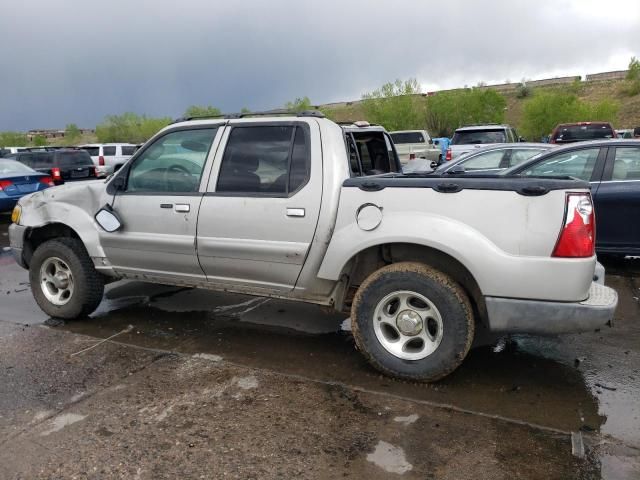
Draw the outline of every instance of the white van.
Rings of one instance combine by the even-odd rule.
[[[112,173],[126,163],[137,149],[137,145],[126,143],[111,143],[99,144],[87,144],[77,147],[87,151],[90,155],[97,168],[97,175],[103,177]]]

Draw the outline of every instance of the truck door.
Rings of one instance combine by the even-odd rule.
[[[285,292],[294,288],[314,236],[321,204],[323,174],[319,126],[315,120],[302,120],[292,122],[230,121],[222,139],[223,148],[218,149],[208,187],[200,208],[197,235],[198,258],[209,282],[237,286],[249,286],[273,292]]]
[[[107,256],[117,272],[143,274],[156,279],[165,277],[170,279],[185,278],[204,280],[204,274],[198,262],[195,243],[198,209],[204,193],[207,161],[208,156],[213,157],[214,140],[219,129],[215,126],[182,128],[167,132],[138,154],[117,176],[123,177],[125,182],[124,190],[115,192],[113,207],[121,217],[123,227],[114,233],[100,232],[100,240]]]

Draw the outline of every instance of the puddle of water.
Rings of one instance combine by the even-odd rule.
[[[367,454],[367,460],[389,473],[402,474],[412,470],[413,466],[407,461],[404,451],[400,448],[384,441],[379,441],[373,453]]]

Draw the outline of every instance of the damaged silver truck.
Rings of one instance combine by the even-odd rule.
[[[464,177],[402,174],[394,144],[384,129],[363,123],[339,125],[312,111],[296,115],[191,119],[169,125],[147,142],[118,172],[104,182],[56,187],[22,198],[13,213],[9,239],[17,262],[29,271],[32,292],[39,306],[50,316],[69,319],[90,315],[101,302],[106,282],[129,279],[289,299],[328,306],[350,313],[356,345],[373,366],[386,374],[410,380],[435,381],[460,366],[478,332],[548,334],[595,330],[611,322],[617,302],[616,292],[602,284],[603,272],[597,272],[594,250],[595,220],[589,184],[572,178]]]

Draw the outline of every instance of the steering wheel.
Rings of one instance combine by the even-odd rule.
[[[164,180],[167,190],[172,190],[172,184],[169,173],[172,172],[176,172],[180,173],[189,178],[191,178],[191,173],[188,169],[183,166],[179,164],[173,164],[166,168],[164,172]]]

